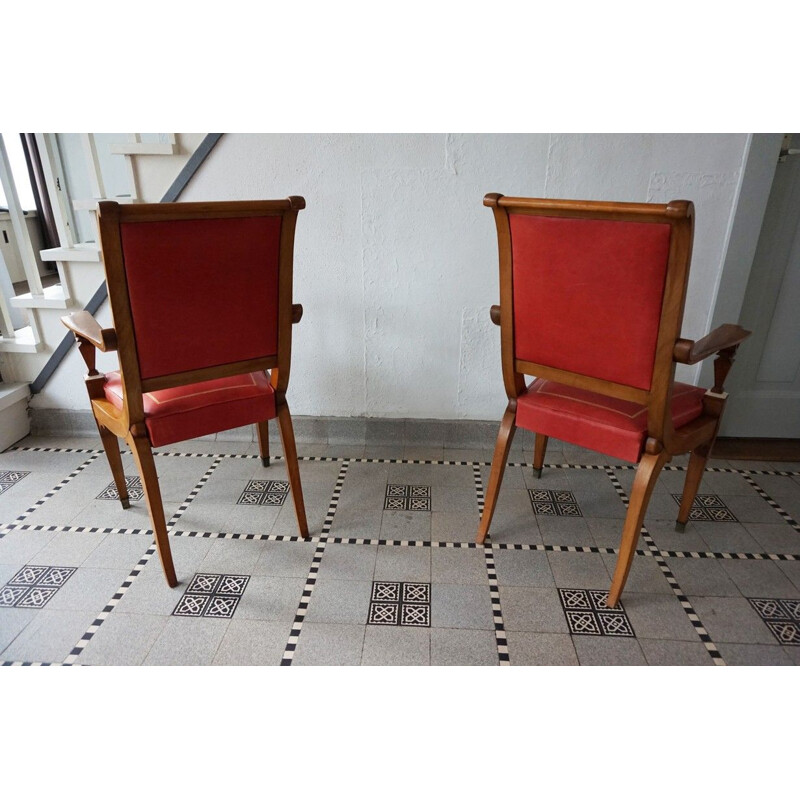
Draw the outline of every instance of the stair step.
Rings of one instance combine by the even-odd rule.
[[[168,143],[142,142],[124,142],[126,143],[112,144],[109,151],[114,154],[131,155],[171,155],[175,153],[177,145]]]
[[[47,308],[66,309],[71,303],[69,299],[65,297],[63,288],[60,283],[44,288],[44,295],[34,295],[30,293],[21,294],[11,298],[10,303],[12,306],[20,308]]]
[[[4,450],[29,434],[30,430],[30,422],[28,412],[29,385],[25,383],[6,383],[0,382],[0,451]]]
[[[31,325],[17,330],[16,329],[14,338],[7,338],[0,336],[0,352],[19,353],[35,353],[45,350],[45,344],[41,342],[36,342]]]
[[[30,394],[29,389],[29,384],[25,383],[6,383],[0,381],[0,411],[10,406],[20,400],[28,398]]]
[[[134,204],[134,199],[129,195],[106,198],[92,198],[84,200],[74,200],[72,204],[75,210],[85,210],[96,211],[98,203],[105,201],[112,201],[121,205],[124,204]]]
[[[96,243],[85,243],[66,248],[62,247],[47,249],[40,251],[40,256],[43,261],[69,261],[98,262],[101,260],[100,255],[100,251]]]

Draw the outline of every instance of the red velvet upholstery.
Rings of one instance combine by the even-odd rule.
[[[509,214],[512,247],[513,271],[515,358],[644,389],[650,389],[670,241],[670,225],[664,224],[564,218]]]
[[[646,437],[647,425],[647,409],[641,405],[543,379],[536,379],[518,399],[516,422],[518,426],[618,458],[634,462],[639,460]],[[704,389],[675,382],[672,399],[672,419],[676,429],[701,415]]]
[[[141,374],[143,379],[238,361],[273,355],[277,352],[278,264],[281,218],[275,217],[233,218],[120,223],[121,237]]]
[[[276,416],[275,397],[267,375],[263,372],[253,372],[144,394],[145,423],[153,446],[160,446],[270,419]],[[105,396],[116,408],[121,409],[123,392],[119,372],[106,373]]]

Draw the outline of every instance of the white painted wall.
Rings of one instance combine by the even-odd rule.
[[[187,200],[276,198],[298,193],[306,198],[307,208],[299,215],[296,244],[295,301],[305,305],[304,321],[296,327],[289,398],[295,415],[498,419],[506,403],[500,370],[498,329],[489,322],[488,307],[499,300],[496,237],[491,211],[482,206],[483,195],[493,190],[509,195],[661,202],[682,198],[695,201],[697,217],[693,264],[683,334],[694,339],[707,333],[747,140],[746,134],[441,134],[357,135],[225,134],[180,199]],[[698,370],[682,368],[679,377],[692,380]]]
[[[693,200],[697,215],[693,265],[683,335],[697,339],[708,331],[748,136],[744,134],[433,134],[361,135],[225,134],[181,196],[181,201],[278,198],[300,193],[308,203],[298,220],[295,263],[295,301],[304,304],[304,320],[294,328],[293,366],[288,398],[295,415],[499,419],[506,404],[500,371],[499,330],[489,321],[488,306],[499,301],[496,234],[491,211],[482,206],[482,197],[491,190],[513,195],[627,201]],[[71,353],[33,404],[41,407],[85,409],[85,395],[76,356]],[[680,367],[679,378],[694,380],[698,369]],[[101,321],[110,325],[104,306]]]

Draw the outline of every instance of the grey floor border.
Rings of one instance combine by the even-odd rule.
[[[645,525],[641,526],[640,536],[645,542],[655,558],[656,562],[682,607],[694,629],[716,666],[726,666],[724,659],[700,620],[699,616],[689,601],[656,545]],[[613,470],[609,468],[605,470],[614,488],[627,508],[629,504],[629,499]]]

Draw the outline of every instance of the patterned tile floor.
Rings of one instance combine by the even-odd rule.
[[[0,455],[0,664],[191,665],[798,665],[800,654],[800,463],[711,461],[690,524],[679,534],[674,528],[686,460],[677,460],[663,472],[653,496],[621,609],[611,612],[601,603],[609,585],[633,470],[578,449],[551,445],[541,479],[534,478],[526,449],[513,450],[487,546],[475,546],[474,539],[488,478],[491,450],[456,450],[399,444],[395,447],[302,446],[301,472],[312,538],[299,540],[285,467],[279,454],[264,469],[253,443],[195,441],[160,450],[156,458],[179,583],[173,590],[165,584],[130,454],[122,457],[132,496],[129,510],[110,499],[108,464],[95,439],[28,439]]]

